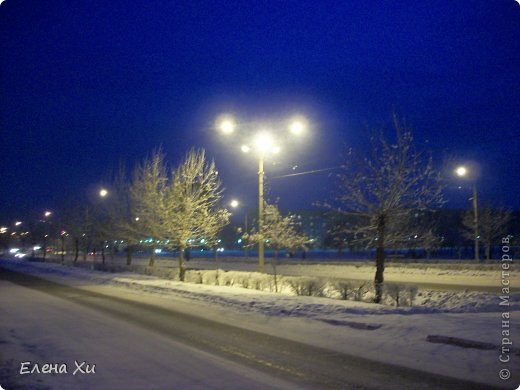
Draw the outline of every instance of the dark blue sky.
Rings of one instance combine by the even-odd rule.
[[[214,119],[222,112],[232,112],[244,121],[273,121],[304,113],[312,125],[306,142],[294,143],[277,165],[267,164],[267,177],[339,165],[343,145],[363,148],[370,129],[385,126],[391,135],[390,121],[393,110],[412,123],[419,147],[431,149],[440,161],[447,154],[478,162],[481,173],[478,183],[481,199],[520,208],[517,152],[520,146],[520,5],[514,0],[400,1],[129,1],[111,0],[43,1],[7,0],[0,5],[0,221],[8,221],[30,212],[57,208],[63,196],[77,196],[95,187],[107,172],[123,159],[130,166],[161,144],[169,161],[175,165],[192,145],[206,148],[209,155],[215,158],[229,196],[238,196],[253,208],[256,203],[256,164],[231,143],[217,138],[212,129]],[[327,173],[271,181],[272,197],[280,196],[282,206],[307,207],[329,194]],[[465,193],[449,190],[449,206],[469,206]]]

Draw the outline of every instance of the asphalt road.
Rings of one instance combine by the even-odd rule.
[[[112,318],[116,318],[166,337],[194,348],[246,367],[261,371],[269,375],[294,384],[299,388],[320,389],[473,389],[490,389],[489,385],[482,385],[368,360],[361,358],[331,351],[226,324],[205,319],[186,313],[112,296],[91,292],[45,280],[37,277],[0,269],[0,279],[7,280],[20,286],[62,299],[81,307],[87,307]]]

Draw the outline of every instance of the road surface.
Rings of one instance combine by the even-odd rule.
[[[198,317],[188,313],[63,285],[36,277],[0,269],[0,346],[2,351],[12,351],[13,356],[1,355],[0,384],[7,390],[14,388],[28,388],[37,381],[34,388],[65,389],[290,389],[294,388],[329,389],[487,389],[491,387],[372,361],[303,344]],[[20,364],[27,361],[39,364],[65,362],[69,367],[68,374],[20,374]],[[96,365],[96,374],[71,375],[76,361]]]

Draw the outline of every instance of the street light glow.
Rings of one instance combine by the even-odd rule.
[[[44,214],[45,217],[49,217],[52,213],[51,211],[45,211]]]
[[[262,130],[252,137],[254,138],[246,144],[242,144],[241,148],[242,152],[247,153],[254,149],[258,158],[258,227],[259,234],[258,247],[259,272],[265,273],[265,258],[263,233],[264,217],[264,160],[268,154],[278,154],[282,150],[270,132]],[[299,136],[303,134],[307,126],[307,121],[301,116],[293,117],[291,122],[280,123],[278,127],[283,127],[295,136]],[[231,133],[235,130],[235,121],[230,117],[223,115],[218,118],[216,122],[216,126],[222,133],[227,135]],[[239,206],[238,200],[231,200],[230,205],[233,209]],[[241,134],[247,136],[248,130],[252,126],[246,126],[246,134]],[[245,226],[247,232],[247,213],[246,215]]]
[[[255,144],[257,148],[261,153],[265,153],[269,151],[273,146],[273,142],[274,142],[271,134],[265,131],[262,131],[256,135],[254,141]]]
[[[106,197],[108,195],[108,191],[106,189],[102,189],[99,191],[99,195],[102,197]]]
[[[455,171],[457,175],[461,177],[466,176],[468,172],[467,171],[466,167],[462,166],[458,167]]]
[[[15,224],[15,226],[19,226],[23,223],[20,221],[16,221]]]
[[[222,115],[217,119],[216,126],[223,134],[228,135],[234,132],[236,125],[234,118],[228,115]]]
[[[233,121],[229,120],[226,120],[221,123],[220,127],[224,134],[230,134],[234,131],[235,127],[235,125]]]
[[[301,135],[303,132],[305,128],[305,125],[300,121],[294,121],[290,126],[290,130],[292,134],[297,135]]]

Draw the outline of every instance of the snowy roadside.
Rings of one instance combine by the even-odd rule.
[[[391,282],[443,285],[447,287],[454,286],[496,287],[502,271],[501,263],[486,264],[460,263],[455,261],[438,263],[432,261],[424,263],[402,263],[388,262],[385,266],[385,280]],[[281,259],[277,267],[277,272],[282,275],[302,276],[307,275],[328,278],[332,277],[365,280],[372,280],[375,272],[375,262],[344,262],[340,264],[332,262],[314,262],[310,259],[300,263],[294,259]],[[246,261],[230,258],[221,258],[218,266],[226,270],[254,272],[257,268],[257,261]],[[190,260],[190,266],[194,268],[207,269],[215,269],[215,260],[197,259]],[[520,287],[520,272],[513,266],[510,270],[509,278],[513,286]],[[266,272],[272,272],[272,267],[268,265]],[[167,265],[169,261],[161,259],[163,265]]]
[[[500,367],[498,347],[502,339],[501,330],[501,309],[497,295],[482,293],[453,293],[448,297],[433,293],[424,292],[424,300],[432,304],[421,307],[396,308],[359,302],[334,300],[323,298],[290,296],[241,288],[182,283],[143,275],[129,274],[111,274],[72,267],[15,260],[0,260],[0,267],[40,276],[50,280],[108,294],[130,297],[156,305],[182,307],[202,316],[337,351],[459,378],[514,388],[497,378]],[[432,335],[454,337],[496,345],[498,349],[484,350],[427,342],[426,338]],[[520,334],[519,317],[519,294],[513,294],[508,310],[511,314],[511,333],[514,340]],[[514,361],[520,358],[513,356]]]

